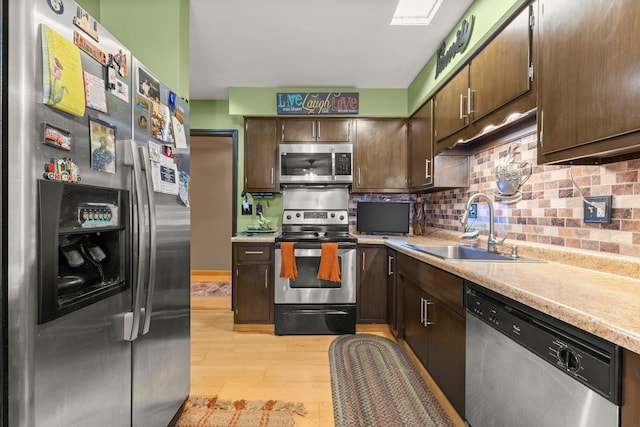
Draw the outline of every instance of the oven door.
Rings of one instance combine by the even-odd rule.
[[[341,275],[341,282],[334,282],[316,278],[321,258],[321,242],[301,242],[294,245],[295,260],[298,273],[296,280],[289,279],[280,277],[282,259],[280,244],[276,243],[275,260],[275,285],[274,296],[276,304],[355,304],[356,300],[356,243],[348,242],[338,244],[338,258]]]

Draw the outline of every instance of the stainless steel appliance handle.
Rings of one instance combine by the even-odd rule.
[[[142,184],[142,168],[140,158],[138,154],[138,147],[136,142],[132,140],[126,143],[125,164],[132,166],[133,196],[135,202],[137,215],[134,219],[136,222],[134,230],[134,236],[132,244],[137,246],[137,251],[138,255],[136,280],[134,282],[133,291],[133,311],[125,314],[125,324],[124,339],[128,341],[134,341],[138,336],[142,306],[142,294],[146,271],[144,263],[147,256],[146,235],[144,209],[144,200],[142,196],[144,193],[144,188]]]
[[[149,332],[152,313],[152,309],[155,286],[155,275],[157,258],[156,254],[157,242],[156,244],[157,228],[155,210],[155,199],[150,159],[147,147],[140,147],[140,149],[144,163],[146,183],[147,185],[147,196],[149,207],[149,236],[148,275],[147,295],[144,310],[144,323],[142,333],[143,335]]]

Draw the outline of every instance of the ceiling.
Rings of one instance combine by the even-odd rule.
[[[407,88],[428,60],[440,46],[474,0],[445,0],[429,26],[389,26],[398,0],[190,0],[190,99],[228,99],[228,87],[270,87],[395,88]]]

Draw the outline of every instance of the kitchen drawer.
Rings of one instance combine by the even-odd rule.
[[[397,262],[397,271],[410,279],[420,286],[425,291],[459,314],[465,315],[463,300],[463,284],[461,278],[431,265],[420,261],[403,254],[399,254]]]
[[[273,258],[273,245],[267,244],[236,244],[237,258],[238,262],[255,261],[271,261]]]

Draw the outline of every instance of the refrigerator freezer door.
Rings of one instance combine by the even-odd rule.
[[[138,427],[155,427],[167,424],[180,408],[189,394],[190,384],[190,211],[178,195],[153,192],[153,180],[147,180],[144,185],[151,193],[151,203],[147,194],[146,210],[155,214],[149,219],[150,241],[155,239],[155,248],[150,248],[150,253],[156,252],[155,260],[150,258],[149,266],[154,269],[148,275],[155,278],[145,288],[143,313],[138,337],[133,343],[133,392],[132,425]],[[179,114],[187,139],[189,134],[189,108],[187,103],[179,98],[175,100],[175,108],[169,100],[171,94],[169,89],[133,58],[133,91],[137,92],[144,77],[157,86],[160,102],[174,110],[170,113],[172,121]],[[150,127],[144,128],[138,126],[138,117],[145,114],[136,102],[134,109],[134,139],[151,154],[150,144],[163,144],[155,138]],[[189,172],[189,150],[170,143],[164,143],[170,148],[180,176],[180,171]],[[145,173],[148,178],[154,171],[146,157],[145,162]],[[135,94],[139,102],[144,103],[140,93]],[[165,154],[154,152],[153,156],[161,156]]]
[[[41,427],[127,426],[130,422],[131,378],[127,373],[131,365],[131,344],[121,339],[121,316],[113,313],[123,313],[131,302],[129,292],[123,292],[40,326],[35,351],[35,364],[39,373],[36,384],[35,426]]]
[[[189,210],[177,204],[175,196],[156,193],[157,250],[156,277],[149,331],[145,334],[141,333],[133,344],[133,404],[132,425],[138,427],[154,427],[166,424],[176,413],[188,395],[190,384],[190,292],[189,285],[190,275]]]

